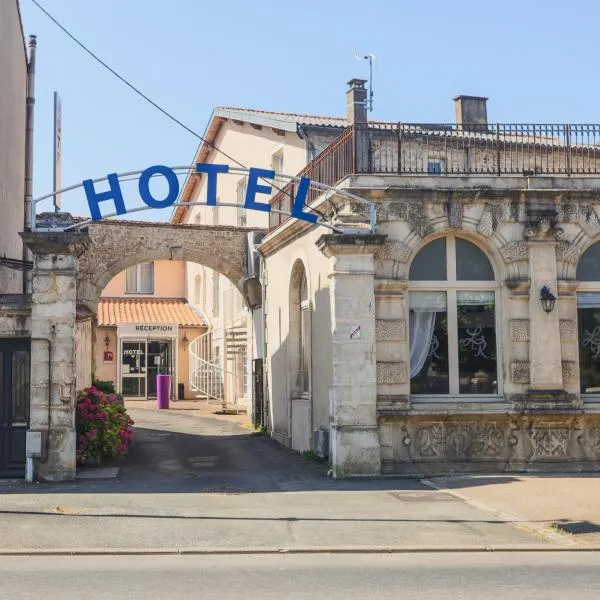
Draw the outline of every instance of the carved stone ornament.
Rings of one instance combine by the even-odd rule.
[[[404,384],[408,382],[408,366],[406,362],[398,362],[388,363],[376,362],[376,380],[377,384]]]
[[[600,455],[600,427],[597,426],[590,429],[588,433],[590,446],[595,455]]]
[[[516,384],[530,384],[530,365],[529,361],[515,361],[510,364],[511,376],[511,381]]]
[[[576,322],[572,320],[567,320],[561,319],[559,323],[560,336],[562,340],[566,341],[569,340],[575,340],[576,336],[577,330]]]
[[[449,227],[454,228],[462,228],[463,210],[463,204],[452,201],[449,201],[447,205],[448,221]]]
[[[578,247],[571,243],[567,241],[561,241],[556,247],[556,260],[576,264],[578,263],[580,256],[580,251]]]
[[[413,251],[408,245],[400,241],[392,240],[390,241],[385,241],[384,243],[375,254],[375,259],[389,259],[404,263],[408,263]]]
[[[567,456],[567,451],[570,434],[569,427],[558,427],[534,425],[530,432],[530,437],[533,448],[533,453],[532,460],[541,459],[563,458]]]
[[[512,341],[522,342],[529,341],[530,337],[530,323],[529,319],[511,319],[510,322],[510,336]]]
[[[404,341],[406,338],[406,319],[396,319],[392,320],[376,319],[376,341]]]
[[[562,361],[562,374],[563,384],[574,384],[578,382],[577,363],[574,361]]]
[[[509,263],[523,261],[527,261],[529,256],[529,251],[528,244],[523,241],[513,241],[500,248],[500,252],[506,263]]]
[[[445,425],[440,423],[418,429],[416,435],[416,451],[422,458],[441,458],[449,460],[468,460],[472,458],[493,458],[500,455],[506,444],[506,431],[498,427],[493,423],[478,423]]]

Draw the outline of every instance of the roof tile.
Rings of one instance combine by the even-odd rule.
[[[98,326],[114,326],[125,323],[177,323],[181,326],[196,327],[202,327],[206,325],[201,316],[184,299],[132,298],[101,298],[98,305]]]

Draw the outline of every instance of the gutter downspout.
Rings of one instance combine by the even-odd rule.
[[[33,169],[34,119],[35,91],[35,69],[37,41],[35,34],[29,37],[29,59],[27,67],[27,92],[26,105],[25,172],[24,213],[24,231],[30,231],[36,226],[33,222],[35,210],[33,205],[32,190]],[[31,293],[32,274],[24,270],[22,286],[24,294]],[[33,256],[31,250],[24,245],[23,248],[23,261],[32,261]]]

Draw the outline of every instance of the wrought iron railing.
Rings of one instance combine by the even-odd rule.
[[[497,124],[475,125],[385,123],[370,122],[351,125],[297,175],[332,186],[349,174],[368,174],[490,176],[516,175],[521,176],[551,175],[562,176],[587,176],[600,175],[600,124]],[[272,198],[273,207],[290,211],[296,184],[290,183]],[[271,213],[270,226],[274,228],[286,220],[287,216]],[[311,189],[306,202],[306,207],[320,194],[319,189]]]

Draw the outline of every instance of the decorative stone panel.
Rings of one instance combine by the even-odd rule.
[[[574,341],[577,336],[577,328],[575,320],[565,320],[561,319],[559,323],[560,333],[561,340],[566,341]]]
[[[530,363],[527,361],[515,361],[510,364],[511,376],[511,381],[516,384],[530,384]]]
[[[406,319],[389,320],[381,319],[376,319],[376,341],[404,341],[406,338]]]
[[[375,258],[380,259],[389,259],[404,263],[408,262],[412,254],[412,249],[401,241],[386,241],[376,253]]]
[[[528,244],[523,241],[513,241],[500,248],[500,252],[506,263],[509,263],[521,261],[527,261],[529,257],[529,251]]]
[[[454,228],[462,228],[463,210],[463,204],[451,201],[449,202],[447,207],[448,215],[448,223],[449,227]]]
[[[575,264],[579,261],[580,253],[579,248],[573,244],[567,241],[561,241],[556,247],[556,260]]]
[[[376,367],[376,380],[377,384],[404,384],[408,382],[408,366],[406,362],[399,362],[389,363],[377,362]]]
[[[570,427],[559,427],[550,425],[538,424],[533,424],[530,433],[530,439],[533,449],[533,454],[530,460],[557,459],[568,457],[568,445],[571,432]]]
[[[562,361],[562,372],[563,384],[573,384],[577,383],[577,363],[574,361]]]
[[[414,452],[421,458],[452,460],[452,459],[467,460],[471,458],[493,458],[501,454],[507,442],[507,433],[505,428],[500,428],[494,423],[483,423],[450,424],[436,423],[417,429],[415,436]]]
[[[510,323],[510,336],[512,341],[521,342],[529,341],[530,337],[530,321],[527,319],[511,319],[509,325]]]

